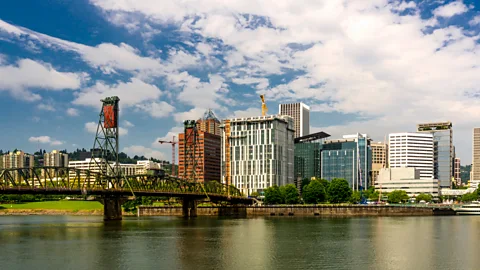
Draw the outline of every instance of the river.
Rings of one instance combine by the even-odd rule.
[[[121,222],[104,223],[101,216],[0,216],[0,269],[165,269],[371,269],[480,269],[480,216],[339,218],[321,218],[275,217],[240,219],[223,219],[208,217],[199,217],[190,221],[175,217],[124,218]]]

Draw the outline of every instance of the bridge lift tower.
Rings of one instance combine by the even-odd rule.
[[[198,159],[200,158],[200,154],[197,143],[198,143],[199,137],[197,126],[197,121],[193,120],[185,120],[184,123],[184,128],[183,151],[184,149],[183,158],[184,156],[183,165],[183,179],[195,182],[197,181]]]

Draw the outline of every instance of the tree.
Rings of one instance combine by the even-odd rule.
[[[253,197],[258,197],[259,195],[259,193],[255,191],[251,193],[250,196]]]
[[[352,190],[349,185],[349,183],[344,179],[334,178],[329,185],[327,192],[328,201],[332,203],[338,203],[347,202],[350,198],[352,194]]]
[[[302,195],[305,202],[306,203],[316,204],[322,202],[324,202],[326,197],[325,187],[321,184],[321,182],[317,180],[312,180],[305,188],[305,189]]]
[[[474,201],[478,199],[478,194],[475,192],[471,192],[473,193],[469,193],[462,195],[463,196],[459,199],[463,202],[469,202]]]
[[[391,203],[399,203],[403,201],[405,201],[409,199],[409,197],[406,192],[407,191],[401,190],[394,190],[388,194],[388,202]]]
[[[426,202],[431,202],[433,198],[431,194],[426,194],[422,193],[417,196],[416,197],[416,201],[417,203],[423,200]]]
[[[351,196],[349,202],[355,204],[359,203],[361,200],[361,195],[359,191],[354,191]]]
[[[302,179],[301,187],[302,193],[303,193],[306,187],[311,181],[309,178],[306,178]]]
[[[283,200],[281,192],[279,187],[275,185],[266,189],[265,192],[264,196],[265,196],[264,200],[265,204],[279,204],[283,203]]]
[[[289,204],[295,204],[299,203],[300,200],[298,191],[294,184],[288,184],[288,185],[280,187],[280,192],[281,192],[284,203]]]

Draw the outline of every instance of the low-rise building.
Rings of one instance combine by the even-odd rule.
[[[403,168],[388,168],[380,169],[376,184],[375,185],[375,189],[381,191],[382,193],[391,192],[395,190],[404,190],[410,197],[414,197],[422,193],[429,194],[435,197],[438,197],[440,193],[440,188],[438,179],[421,179],[421,169],[410,167],[405,167]]]
[[[161,170],[161,164],[148,160],[141,160],[136,162],[138,164],[120,164],[120,169],[121,167],[122,172],[125,176],[134,175],[141,175],[148,174],[152,170]],[[96,158],[95,159],[88,158],[82,161],[70,161],[67,167],[83,170],[89,170],[96,173],[103,171],[103,169],[107,164],[104,159]],[[110,166],[108,168],[112,167],[113,169],[115,162],[109,162]]]

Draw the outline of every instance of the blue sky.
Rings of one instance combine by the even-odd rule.
[[[121,149],[131,155],[143,155],[170,159],[170,147],[156,143],[159,138],[169,138],[182,130],[182,120],[198,119],[207,108],[212,108],[220,118],[259,115],[261,106],[258,94],[265,94],[270,113],[277,113],[279,103],[301,101],[311,106],[311,130],[328,132],[334,137],[352,133],[367,133],[375,140],[381,140],[390,132],[414,131],[418,122],[452,120],[457,154],[465,163],[471,162],[471,129],[479,125],[480,103],[477,97],[480,90],[480,4],[476,1],[419,1],[365,0],[293,1],[227,1],[205,0],[187,1],[165,0],[64,0],[34,1],[18,0],[3,2],[0,11],[0,121],[3,127],[0,133],[0,149],[23,149],[29,153],[37,149],[61,149],[90,148],[93,144],[92,128],[98,120],[100,98],[113,95],[120,96],[122,126]]]

